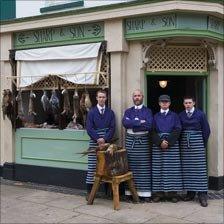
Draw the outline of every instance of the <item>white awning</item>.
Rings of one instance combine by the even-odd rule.
[[[84,44],[74,45],[55,47],[44,48],[25,50],[16,51],[15,59],[16,59],[18,63],[17,70],[17,75],[21,77],[19,87],[23,87],[28,86],[50,75],[57,75],[71,82],[78,84],[96,84],[96,75],[99,71],[99,50],[102,43],[92,43],[90,44]]]

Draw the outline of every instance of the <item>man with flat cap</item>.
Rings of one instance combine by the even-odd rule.
[[[181,124],[178,115],[169,109],[171,102],[169,95],[160,95],[159,100],[160,111],[154,115],[153,128],[153,132],[152,163],[152,183],[153,201],[158,202],[162,199],[166,198],[171,200],[173,203],[178,202],[177,191],[183,191],[182,179],[181,166],[179,146],[178,140],[181,130]]]

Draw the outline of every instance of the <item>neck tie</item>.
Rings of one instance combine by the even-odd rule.
[[[166,112],[162,112],[162,114],[161,112],[162,116],[166,116]]]
[[[102,115],[104,114],[104,108],[100,108],[102,109],[100,110]]]
[[[187,114],[188,117],[190,118],[192,116],[192,112],[188,111]]]

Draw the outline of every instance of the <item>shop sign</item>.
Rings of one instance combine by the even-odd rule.
[[[193,35],[194,36],[204,36],[202,35],[214,37],[217,39],[223,39],[224,31],[224,24],[222,20],[218,18],[211,16],[199,14],[175,13],[171,13],[169,14],[155,15],[143,16],[145,17],[128,18],[124,21],[125,33],[125,37],[128,39],[135,39],[147,37],[151,37],[154,38],[158,36],[170,36],[174,35],[176,36],[180,35],[189,36]]]
[[[208,23],[208,30],[222,34],[224,34],[224,24],[223,20],[213,17],[209,16]]]
[[[151,16],[139,18],[128,19],[125,21],[125,25],[126,33],[134,33],[151,31],[165,29],[174,29],[176,26],[176,21],[175,14],[171,14],[169,15],[155,16]]]
[[[66,44],[86,42],[93,40],[103,39],[104,35],[104,24],[102,23],[93,23],[91,24],[83,24],[73,25],[62,27],[54,27],[41,29],[33,30],[22,32],[18,32],[14,34],[14,47],[17,49],[22,49],[36,47],[52,46]]]

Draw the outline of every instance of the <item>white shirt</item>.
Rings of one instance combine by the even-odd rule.
[[[139,106],[135,105],[135,109],[142,109],[143,105],[142,103],[141,105],[137,105]]]
[[[186,110],[186,113],[190,112],[192,115],[195,109],[195,107],[193,107],[190,111]]]
[[[102,112],[102,108],[103,110],[105,113],[105,105],[102,107],[98,104],[97,103],[97,108],[98,108],[100,115]]]
[[[165,113],[166,116],[169,111],[169,109],[163,110],[164,109],[160,109],[160,113]]]

